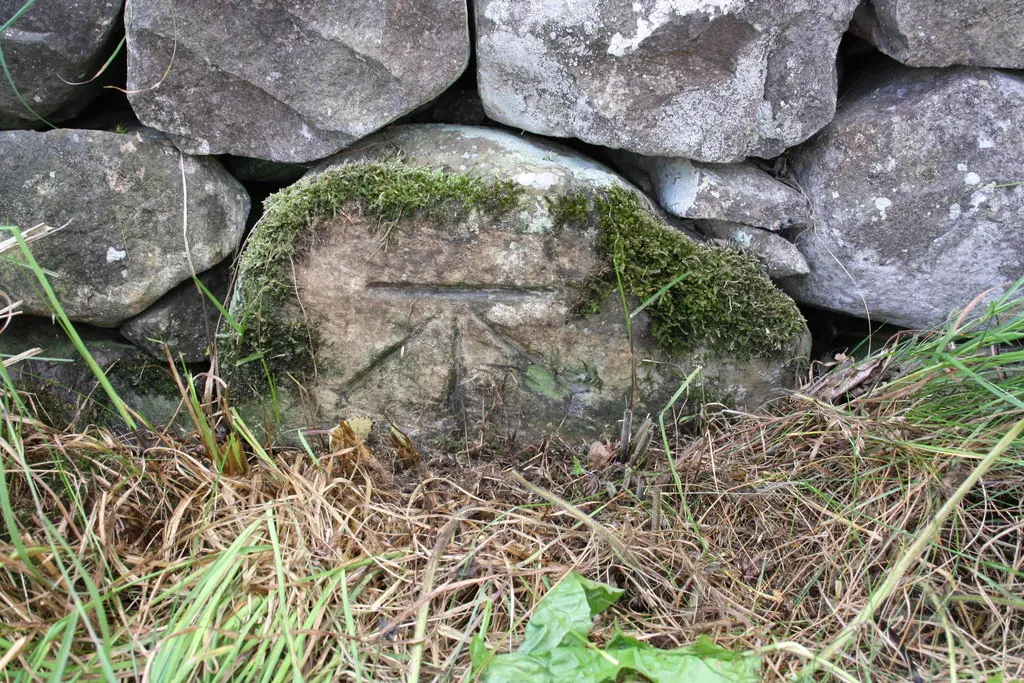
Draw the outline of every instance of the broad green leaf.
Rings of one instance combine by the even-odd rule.
[[[743,655],[722,649],[709,643],[670,650],[661,650],[645,644],[606,650],[583,646],[562,646],[550,651],[532,654],[516,653],[495,656],[481,679],[485,683],[612,683],[625,673],[641,674],[654,683],[755,683],[760,680],[761,661],[759,657]],[[725,657],[711,656],[708,644],[712,646],[716,655],[725,655]]]
[[[733,652],[717,645],[705,636],[688,646],[671,650],[662,650],[617,631],[603,651],[587,641],[594,616],[604,611],[620,598],[624,591],[585,579],[571,572],[541,600],[527,626],[524,642],[515,653],[491,656],[478,633],[470,645],[474,671],[485,665],[481,680],[486,683],[612,683],[627,673],[642,675],[653,683],[674,683],[678,681],[693,683],[754,683],[760,680],[761,661],[759,657]]]
[[[584,578],[575,573],[569,573],[539,602],[532,617],[527,625],[524,641],[518,652],[527,653],[543,652],[556,648],[572,633],[570,644],[585,642],[592,627],[593,617],[602,612],[622,596],[623,591]]]

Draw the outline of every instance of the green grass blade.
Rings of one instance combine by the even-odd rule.
[[[633,318],[649,306],[657,301],[663,296],[674,286],[690,275],[690,272],[684,272],[675,277],[667,284],[660,289],[629,314],[629,318]],[[621,277],[620,279],[620,288],[621,286]]]
[[[1,228],[11,231],[16,240],[27,263],[32,270],[44,291],[55,316],[66,334],[83,359],[126,425],[131,429],[137,429],[138,425],[131,415],[126,405],[110,383],[106,375],[89,352],[87,348],[64,311],[49,282],[30,250],[21,230],[16,226],[5,226]]]
[[[204,295],[218,311],[222,317],[237,333],[242,334],[244,330],[241,326],[212,292],[205,286],[198,276],[194,275],[191,277],[196,285]]]

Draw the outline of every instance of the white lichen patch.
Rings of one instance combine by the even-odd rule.
[[[636,28],[632,37],[626,37],[617,32],[611,39],[606,53],[614,56],[622,57],[633,52],[660,27],[670,21],[675,16],[684,16],[690,14],[703,13],[713,19],[718,13],[725,14],[732,10],[737,3],[735,0],[658,0],[647,17],[638,17]],[[633,11],[639,13],[644,9],[642,3],[633,3]]]
[[[522,172],[515,177],[515,182],[521,185],[534,188],[540,190],[549,190],[556,186],[560,180],[559,176],[551,172]]]
[[[515,328],[527,325],[539,325],[547,323],[554,319],[559,319],[568,315],[569,311],[565,306],[547,298],[530,300],[513,304],[497,303],[488,310],[485,317],[493,324],[510,328]]]
[[[749,248],[754,236],[749,231],[742,229],[734,229],[730,236],[731,240],[743,248]]]
[[[106,255],[106,262],[111,263],[120,261],[126,258],[127,254],[126,250],[120,250],[112,246],[108,248]]]
[[[892,202],[890,199],[883,197],[876,197],[874,200],[874,206],[879,211],[880,217],[884,221],[887,217],[887,209],[892,206]]]
[[[964,175],[964,184],[971,186],[977,185],[981,183],[981,179],[979,175],[975,172],[969,172]]]

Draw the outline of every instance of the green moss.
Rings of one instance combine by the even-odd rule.
[[[549,202],[552,219],[556,227],[568,225],[577,225],[585,222],[590,216],[592,208],[592,202],[585,194],[579,192],[553,198]]]
[[[804,321],[793,301],[775,287],[761,271],[756,261],[733,250],[712,247],[695,242],[667,226],[650,211],[634,193],[624,188],[613,188],[593,201],[598,213],[598,250],[608,263],[606,271],[581,286],[581,311],[585,313],[596,308],[607,295],[617,289],[616,270],[626,293],[640,302],[646,301],[684,272],[686,277],[663,294],[645,309],[651,321],[651,333],[658,343],[670,351],[687,352],[702,344],[713,351],[734,354],[741,357],[768,356],[783,350],[804,327]],[[582,215],[577,208],[571,215]]]
[[[461,173],[451,173],[410,164],[394,158],[381,161],[351,163],[331,168],[311,178],[304,179],[268,197],[264,203],[265,212],[248,241],[239,265],[240,288],[233,303],[239,328],[230,330],[219,345],[222,368],[232,374],[237,388],[240,383],[254,387],[265,383],[264,361],[271,373],[287,372],[299,375],[312,369],[318,338],[293,308],[296,301],[290,263],[302,246],[304,236],[312,234],[318,221],[334,219],[346,205],[383,222],[415,217],[431,220],[450,220],[475,209],[499,216],[519,206],[521,188],[512,181],[492,182]]]
[[[109,370],[108,375],[117,390],[130,390],[141,395],[159,395],[169,397],[179,397],[180,393],[171,373],[167,367],[140,354],[137,362],[132,363],[128,362],[115,363]]]

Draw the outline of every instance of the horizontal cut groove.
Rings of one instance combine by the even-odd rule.
[[[417,284],[409,283],[367,283],[365,291],[372,295],[378,295],[417,298],[430,297],[457,300],[493,300],[535,298],[548,296],[553,293],[553,288],[537,287],[526,288],[486,284],[476,285]]]

